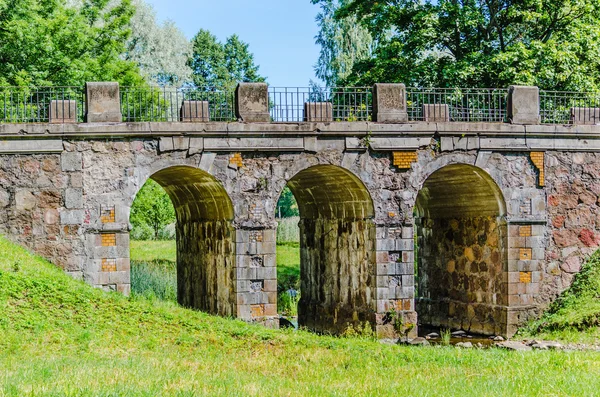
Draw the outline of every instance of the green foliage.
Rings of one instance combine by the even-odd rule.
[[[135,11],[129,0],[122,0],[111,3],[107,0],[84,0],[80,7],[70,6],[59,0],[0,0],[0,85],[38,86],[57,85],[74,85],[81,86],[87,81],[117,81],[126,85],[141,84],[143,80],[135,63],[123,59],[124,45],[130,34],[129,23]]]
[[[519,332],[525,336],[530,335],[535,336],[539,335],[562,336],[567,339],[572,339],[576,340],[582,337],[593,338],[600,341],[600,251],[596,251],[582,267],[581,271],[576,275],[571,286],[561,294],[559,298],[555,300],[541,318],[530,323]]]
[[[254,57],[248,48],[248,44],[243,42],[235,34],[229,37],[224,44],[218,41],[216,37],[206,30],[200,29],[192,40],[192,55],[189,61],[189,65],[192,70],[192,76],[194,84],[199,87],[210,87],[220,89],[233,89],[238,82],[262,82],[266,79],[258,74],[259,66],[254,64]]]
[[[0,394],[7,397],[28,395],[77,396],[177,396],[202,394],[220,396],[243,395],[376,395],[387,389],[402,395],[416,394],[473,396],[492,395],[549,395],[595,395],[600,387],[600,371],[597,352],[566,352],[542,351],[531,354],[498,350],[419,348],[385,345],[367,338],[339,338],[319,336],[302,331],[277,331],[178,307],[171,302],[150,301],[141,297],[128,298],[116,293],[107,293],[67,276],[62,270],[0,238],[0,365],[1,370]],[[21,270],[15,274],[12,270],[14,262],[21,263]]]
[[[316,18],[319,30],[315,43],[321,46],[319,57],[315,69],[316,76],[322,80],[330,87],[336,86],[339,80],[345,79],[351,72],[355,63],[369,58],[372,53],[374,42],[368,30],[359,24],[355,15],[343,18],[334,18],[335,11],[342,5],[348,5],[349,0],[311,0],[313,4],[319,4],[321,9]]]
[[[369,0],[355,0],[342,6],[335,15],[338,20],[354,16],[360,20],[378,43],[372,58],[356,63],[351,74],[344,83],[365,85],[377,82],[402,82],[408,85],[448,87],[506,87],[511,84],[536,85],[544,89],[573,90],[597,90],[600,86],[600,58],[596,55],[600,44],[600,8],[597,0],[541,0],[533,2],[485,2],[442,0],[376,2]]]
[[[300,219],[297,215],[293,217],[285,218],[278,218],[277,221],[278,224],[277,229],[277,244],[286,244],[290,243],[298,245],[300,241],[300,236],[299,223]]]
[[[277,203],[276,216],[280,218],[296,217],[299,216],[299,210],[297,202],[293,194],[290,189],[286,186],[283,190],[281,194]]]
[[[300,296],[299,292],[296,296],[292,296],[286,291],[279,293],[277,302],[278,306],[278,313],[285,316],[298,316],[298,304]]]
[[[139,191],[133,204],[131,210],[130,220],[134,228],[133,235],[148,238],[148,236],[135,230],[149,226],[153,230],[153,239],[159,239],[161,231],[168,225],[176,222],[174,207],[169,197],[160,185],[153,180],[149,179]]]

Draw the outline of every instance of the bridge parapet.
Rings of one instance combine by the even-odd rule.
[[[91,82],[83,89],[75,87],[45,87],[38,88],[0,87],[0,123],[22,123],[125,122],[190,122],[296,123],[311,122],[333,123],[342,122],[404,123],[431,122],[505,123],[519,125],[560,125],[597,124],[600,101],[600,93],[541,91],[536,87],[512,86],[507,89],[497,88],[408,88],[401,84],[376,84],[372,87],[287,88],[269,87],[264,83],[240,83],[235,90],[218,90],[208,87],[120,87],[117,83]],[[199,116],[189,114],[193,103]]]

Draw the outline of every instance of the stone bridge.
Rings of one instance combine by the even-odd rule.
[[[600,244],[600,127],[593,125],[539,125],[539,103],[535,87],[512,87],[508,95],[508,123],[449,122],[443,106],[427,121],[407,123],[405,91],[402,85],[375,86],[373,121],[270,123],[266,84],[241,84],[236,97],[238,122],[211,122],[203,119],[190,122],[121,123],[118,87],[113,84],[87,84],[86,123],[71,123],[68,113],[60,123],[0,125],[0,232],[93,286],[130,293],[129,213],[137,192],[150,177],[164,187],[176,207],[178,300],[182,305],[212,313],[277,327],[276,202],[287,184],[299,202],[301,241],[301,279],[300,324],[316,331],[338,333],[355,323],[370,322],[382,336],[409,329],[418,322],[488,334],[512,335],[518,325],[535,315],[569,285],[585,258]]]

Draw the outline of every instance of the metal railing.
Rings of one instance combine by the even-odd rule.
[[[121,111],[125,122],[156,122],[167,121],[171,122],[184,121],[235,121],[235,95],[234,90],[222,91],[211,88],[151,87],[120,87],[121,101]]]
[[[0,87],[0,123],[14,123],[83,122],[84,116],[84,87],[11,87]]]
[[[546,124],[570,124],[574,123],[581,124],[600,124],[600,92],[577,92],[555,91],[540,91],[540,113],[541,123]]]
[[[444,116],[450,121],[467,122],[506,122],[508,90],[495,88],[407,88],[406,92],[407,102],[407,109],[409,121],[429,121]],[[425,105],[439,105],[437,106],[423,106]]]
[[[324,122],[335,121],[370,121],[372,113],[372,87],[333,87],[329,88],[313,87],[297,87],[293,88],[287,87],[269,87],[269,108],[272,122],[291,122],[320,121]]]

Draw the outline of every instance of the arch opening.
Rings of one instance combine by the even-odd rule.
[[[223,316],[236,316],[235,272],[235,230],[232,224],[234,212],[232,203],[227,193],[219,181],[205,171],[188,166],[173,166],[156,172],[148,178],[159,184],[169,196],[175,211],[176,260],[177,300],[180,305]]]
[[[350,326],[356,326],[365,321],[375,325],[374,291],[375,267],[375,241],[374,206],[368,190],[358,178],[348,171],[340,167],[329,165],[319,165],[305,169],[289,180],[288,185],[298,204],[300,216],[300,299],[298,303],[298,324],[314,331],[338,334],[343,332]]]
[[[476,167],[464,164],[453,164],[442,168],[432,174],[425,182],[417,197],[415,209],[416,243],[416,308],[420,325],[463,330],[486,335],[505,334],[508,299],[507,288],[507,233],[505,201],[499,187],[487,173]]]

